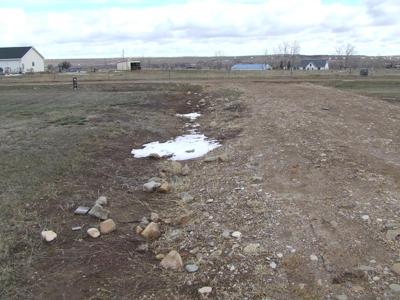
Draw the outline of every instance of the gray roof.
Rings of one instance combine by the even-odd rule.
[[[302,60],[300,64],[301,69],[302,68],[305,68],[308,64],[312,63],[315,67],[320,68],[324,68],[326,64],[327,60],[311,59],[309,60]]]
[[[0,48],[0,59],[18,59],[23,57],[32,47],[31,46],[29,47],[8,47]]]
[[[266,70],[266,65],[264,64],[236,64],[232,66],[231,70]]]

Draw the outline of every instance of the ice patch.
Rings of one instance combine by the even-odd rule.
[[[184,118],[187,118],[191,120],[192,121],[196,120],[197,118],[201,116],[201,114],[197,112],[192,112],[194,113],[182,114],[176,114],[176,116]]]

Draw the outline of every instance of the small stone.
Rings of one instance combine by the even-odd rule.
[[[188,213],[186,214],[185,214],[179,217],[178,218],[176,223],[179,225],[184,225],[188,223],[190,219],[191,215],[192,214]]]
[[[90,237],[95,238],[99,237],[100,235],[100,231],[96,228],[89,228],[87,231],[87,233]]]
[[[253,176],[251,180],[253,183],[261,183],[263,180],[264,179],[260,176]]]
[[[111,219],[108,219],[100,223],[100,230],[101,234],[107,234],[115,230],[116,230],[116,226],[115,222]]]
[[[398,284],[390,284],[389,286],[391,290],[397,293],[400,293],[400,285]]]
[[[391,268],[392,271],[398,275],[400,275],[400,263],[395,263]]]
[[[144,252],[148,251],[149,247],[147,243],[144,243],[140,245],[135,249],[140,252]]]
[[[170,161],[170,165],[169,169],[170,173],[175,174],[173,175],[178,175],[182,173],[182,164],[176,161]]]
[[[238,231],[235,231],[231,233],[231,236],[236,238],[240,239],[242,235],[242,233]]]
[[[140,234],[143,230],[143,228],[139,225],[135,227],[135,232],[136,234]]]
[[[157,260],[161,260],[166,256],[163,254],[157,254],[156,257]]]
[[[170,192],[171,188],[171,186],[168,182],[164,182],[158,187],[157,191],[161,193],[166,193]]]
[[[150,153],[148,156],[148,158],[155,159],[161,159],[161,156],[157,153]]]
[[[214,162],[218,160],[218,157],[214,156],[208,156],[204,158],[203,161],[206,162]]]
[[[277,253],[277,257],[280,258],[284,257],[283,256],[283,254],[281,253]]]
[[[310,256],[311,261],[318,261],[318,257],[316,255],[312,254]]]
[[[361,217],[364,221],[368,221],[369,220],[369,216],[367,215],[362,215]]]
[[[358,285],[354,285],[353,287],[352,285],[352,290],[357,293],[360,293],[364,291],[364,288],[362,286]]]
[[[177,271],[181,271],[183,267],[183,263],[182,259],[180,255],[177,251],[173,250],[172,250],[164,257],[160,263],[161,266],[166,269],[169,269]]]
[[[222,236],[226,239],[230,238],[231,236],[231,231],[229,230],[224,230],[222,234]]]
[[[189,273],[193,273],[198,271],[199,269],[199,267],[195,264],[187,264],[185,267],[186,271]]]
[[[151,223],[147,225],[145,229],[141,232],[141,236],[142,236],[147,239],[156,239],[160,237],[161,234],[158,223],[152,222]]]
[[[276,269],[277,268],[277,264],[273,261],[270,263],[270,267],[273,269]]]
[[[161,185],[160,183],[154,181],[150,181],[146,183],[143,186],[143,191],[151,193],[151,192],[155,192]]]
[[[80,226],[74,226],[73,228],[72,226],[72,231],[78,231],[82,229],[82,227]]]
[[[41,232],[42,239],[46,241],[46,242],[50,242],[54,240],[55,238],[56,240],[57,235],[54,231],[50,230],[45,230]]]
[[[375,268],[370,266],[361,265],[355,269],[366,272],[370,272],[375,271]]]
[[[190,169],[188,165],[186,163],[182,169],[181,173],[184,177],[185,176],[189,175],[190,171]]]
[[[153,212],[150,214],[150,220],[154,222],[156,222],[160,221],[160,218],[158,214]]]
[[[260,247],[260,244],[256,243],[252,243],[248,245],[244,248],[244,252],[248,254],[254,254],[258,252]]]
[[[206,200],[206,203],[209,204],[214,202],[214,199],[210,199]]]
[[[110,211],[106,209],[101,206],[102,205],[96,204],[90,209],[91,210],[87,213],[91,216],[96,217],[102,220],[106,220],[108,218]]]
[[[374,280],[372,281],[379,281],[380,279],[380,277],[376,276],[375,275],[372,279]]]
[[[89,212],[90,208],[91,207],[79,206],[74,212],[74,214],[81,215],[85,215]]]
[[[222,153],[224,154],[220,154],[218,157],[218,160],[221,162],[225,162],[229,160],[228,154],[226,153]]]
[[[108,202],[107,201],[107,197],[103,196],[101,196],[96,200],[95,204],[98,204],[102,206],[106,206]]]
[[[194,200],[194,197],[187,192],[182,192],[180,195],[182,201],[186,202],[190,202]]]
[[[140,224],[140,226],[145,227],[150,223],[150,222],[147,217],[143,216],[145,217],[142,217]]]
[[[386,234],[386,238],[389,240],[395,241],[396,240],[400,237],[400,229],[396,229],[394,230],[388,230]]]
[[[199,293],[204,296],[210,294],[212,291],[212,287],[206,286],[204,287],[203,287],[199,289],[198,290]]]
[[[335,298],[337,300],[347,300],[348,299],[346,295],[336,295]]]

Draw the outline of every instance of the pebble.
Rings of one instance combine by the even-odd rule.
[[[311,261],[318,261],[318,257],[316,255],[312,254],[310,256]]]
[[[280,258],[284,257],[283,256],[283,254],[281,253],[277,253],[277,257]]]
[[[272,269],[276,269],[277,268],[277,264],[276,263],[272,261],[270,264],[270,266]]]
[[[400,237],[400,230],[398,229],[394,229],[396,230],[388,230],[386,234],[386,238],[389,240],[393,240],[394,241],[396,240],[399,235]]]
[[[391,290],[397,293],[400,293],[400,285],[398,284],[390,284],[389,286]]]
[[[339,300],[347,300],[348,299],[346,295],[338,295],[334,297],[336,298],[334,299]]]
[[[199,267],[195,264],[187,264],[185,267],[186,271],[190,273],[193,273],[198,271],[199,269]]]
[[[369,216],[367,215],[362,215],[362,217],[361,217],[364,221],[368,221],[369,220]]]
[[[380,277],[376,276],[375,275],[372,279],[374,280],[372,281],[379,281],[380,279]]]
[[[87,233],[90,237],[95,238],[99,237],[100,235],[100,231],[96,228],[89,228],[87,231]]]
[[[161,234],[158,223],[152,222],[148,224],[144,230],[140,233],[141,235],[142,236],[147,239],[156,239],[160,237]]]
[[[180,194],[181,200],[183,200],[185,202],[190,202],[194,200],[194,197],[187,192],[183,192]]]
[[[248,254],[252,254],[257,253],[260,247],[260,244],[258,243],[252,243],[248,245],[244,248],[244,252]]]
[[[140,234],[143,230],[143,228],[139,225],[135,227],[135,232],[136,234]]]
[[[101,234],[107,234],[111,232],[116,230],[116,226],[115,222],[111,219],[108,219],[100,223],[100,230]]]
[[[199,289],[198,288],[198,292],[202,295],[206,295],[211,293],[212,291],[212,287],[206,286],[204,287],[203,287]]]
[[[161,266],[166,269],[169,269],[177,271],[181,271],[183,267],[183,263],[182,259],[180,255],[177,251],[173,250],[172,250],[164,257],[160,263]]]
[[[206,200],[206,203],[209,204],[214,202],[214,199],[210,199]]]
[[[90,209],[91,210],[87,213],[91,216],[93,216],[102,220],[106,220],[108,218],[110,211],[106,209],[101,206],[102,205],[96,204]]]
[[[163,254],[157,254],[156,257],[157,260],[161,260],[166,256]]]
[[[150,181],[146,183],[143,186],[143,191],[146,192],[150,192],[148,193],[155,192],[161,185],[161,184],[157,182],[153,181]]]
[[[154,212],[153,211],[150,215],[150,220],[154,222],[156,222],[160,221],[160,218],[158,214]]]
[[[168,182],[164,182],[158,187],[157,191],[161,193],[167,193],[171,191],[171,186]]]
[[[392,271],[398,275],[400,275],[400,263],[395,263],[391,268]]]
[[[186,163],[182,169],[181,173],[184,177],[185,176],[189,175],[190,171],[190,169],[188,165]]]
[[[90,208],[91,207],[79,206],[74,212],[74,214],[81,215],[85,215],[89,212]]]
[[[231,231],[229,230],[224,230],[222,234],[223,237],[227,239],[230,238],[231,234]]]
[[[107,201],[107,197],[103,196],[101,196],[96,200],[95,204],[98,204],[102,206],[106,206],[108,202]]]
[[[50,242],[54,240],[55,238],[56,240],[57,235],[54,231],[50,230],[45,230],[41,232],[42,239],[46,241],[46,242]]]
[[[261,183],[263,181],[263,177],[259,176],[253,176],[251,179],[252,182],[255,183]]]
[[[239,239],[240,237],[241,239],[242,233],[238,231],[233,231],[235,232],[232,232],[231,236]]]
[[[74,226],[73,228],[72,226],[72,231],[78,231],[82,229],[82,227],[80,226]]]

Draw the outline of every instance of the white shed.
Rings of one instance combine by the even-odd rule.
[[[13,73],[40,72],[44,72],[44,58],[35,48],[30,46],[31,47],[10,47],[0,48],[0,74],[4,73],[8,74]]]
[[[135,61],[125,60],[127,61],[122,61],[117,63],[117,70],[124,71],[130,71],[137,70],[141,70],[141,65],[140,61]]]

